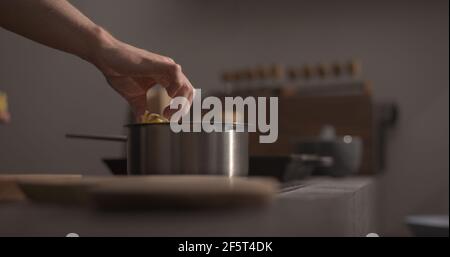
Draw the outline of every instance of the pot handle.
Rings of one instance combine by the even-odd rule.
[[[66,134],[66,138],[84,139],[97,140],[111,141],[122,142],[126,142],[127,140],[127,136],[119,135],[103,135],[83,134],[72,134],[68,133],[70,134]]]

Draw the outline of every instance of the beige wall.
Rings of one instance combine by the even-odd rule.
[[[139,0],[123,1],[115,0],[78,0],[73,3],[120,38],[142,47],[171,56],[181,64],[195,86],[206,89],[218,88],[217,73],[225,68],[276,62],[287,64],[298,64],[356,57],[363,59],[365,77],[373,81],[375,98],[397,100],[402,111],[397,130],[390,136],[387,171],[381,176],[380,191],[382,234],[405,234],[402,222],[404,215],[415,213],[448,212],[449,96],[448,55],[448,0],[420,1],[265,1],[155,0],[151,1]],[[37,45],[5,31],[0,31],[0,89],[9,92],[14,123],[0,127],[0,171],[66,172],[107,173],[98,159],[105,156],[118,156],[122,154],[122,146],[118,143],[71,141],[63,138],[65,132],[124,133],[121,125],[125,123],[127,110],[124,101],[108,88],[97,71],[82,61]]]

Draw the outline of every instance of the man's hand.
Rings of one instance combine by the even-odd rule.
[[[132,108],[136,116],[139,117],[145,112],[147,106],[146,97],[146,92],[154,85],[159,84],[165,88],[169,96],[173,98],[179,96],[185,97],[192,103],[193,91],[193,87],[190,82],[183,73],[180,65],[176,63],[170,58],[149,52],[145,50],[136,48],[121,42],[116,42],[112,48],[108,47],[101,50],[101,56],[96,63],[97,67],[102,71],[111,87],[113,88],[126,99]],[[168,119],[177,110],[172,110],[166,107],[163,114]]]
[[[41,0],[37,1],[21,0],[1,0],[0,5],[0,25],[4,28],[40,43],[75,55],[92,63],[102,71],[111,86],[127,100],[138,117],[144,113],[146,105],[146,91],[157,83],[163,86],[171,97],[183,96],[192,101],[193,87],[181,70],[181,66],[175,63],[172,59],[149,52],[126,44],[116,39],[89,19],[78,10],[65,0]],[[165,108],[163,115],[169,118],[176,111]]]
[[[144,113],[147,105],[146,100],[146,92],[154,85],[159,84],[165,88],[169,96],[173,98],[179,96],[186,97],[191,103],[193,96],[193,87],[182,71],[182,67],[170,58],[146,51],[116,40],[106,32],[103,31],[99,33],[99,45],[98,50],[93,55],[91,62],[98,67],[100,71],[104,74],[109,84],[121,95],[126,99],[132,108],[136,116],[139,117]],[[169,119],[176,110],[172,110],[166,107],[163,115]]]

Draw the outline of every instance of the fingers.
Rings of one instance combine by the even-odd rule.
[[[193,98],[193,94],[194,92],[191,85],[185,85],[177,91],[177,93],[174,98],[179,97],[183,97],[184,101],[180,101],[182,102],[182,106],[177,106],[177,108],[173,109],[172,110],[170,105],[164,108],[163,114],[166,118],[170,119],[174,113],[175,113],[181,110],[183,115],[187,114],[191,106]]]
[[[107,77],[107,80],[111,87],[117,91],[121,96],[125,98],[131,107],[136,118],[139,121],[140,118],[144,113],[147,107],[146,95],[147,89],[145,89],[149,86],[151,87],[154,83],[154,81],[152,85],[151,81],[144,81],[148,84],[142,84],[137,82],[136,78],[122,77]],[[139,82],[144,82],[143,80]]]
[[[183,73],[181,66],[174,62],[168,65],[167,76],[162,80],[161,84],[165,87],[167,92],[170,97],[174,98],[178,97],[182,97],[186,99],[185,104],[181,108],[186,109],[182,111],[185,115],[189,109],[192,103],[194,88],[190,82]],[[167,118],[170,119],[172,115],[176,112],[180,110],[180,108],[176,109],[170,109],[170,106],[167,106],[164,111],[163,115]]]
[[[126,57],[124,61],[119,62],[121,68],[118,74],[135,78],[138,83],[147,87],[143,88],[147,90],[156,83],[157,83],[166,88],[168,95],[173,98],[182,95],[189,95],[188,91],[193,91],[193,87],[182,71],[182,67],[171,58],[153,53],[130,46],[126,46],[119,51],[121,59],[122,58]],[[187,93],[184,88],[187,87]]]
[[[143,90],[147,91],[155,85],[157,84],[155,80],[151,78],[147,77],[136,77],[134,78],[133,78]]]
[[[163,86],[165,86],[167,91],[168,95],[173,98],[176,96],[178,90],[180,90],[185,84],[185,79],[186,81],[184,74],[182,73],[182,69],[180,65],[175,63],[169,63],[171,64],[167,64],[166,72],[166,76],[163,76],[162,81]]]
[[[113,51],[109,51],[104,55],[107,57],[101,66],[98,66],[106,76],[110,85],[126,99],[132,107],[134,112],[138,117],[144,113],[147,106],[146,99],[146,92],[157,83],[164,87],[171,98],[180,97],[184,97],[187,101],[189,110],[193,95],[193,86],[184,74],[180,65],[170,58],[143,50],[123,43],[113,48]],[[166,108],[163,114],[169,119],[176,110],[167,110],[171,108]]]

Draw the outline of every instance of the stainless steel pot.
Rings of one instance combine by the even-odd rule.
[[[174,133],[167,122],[162,124],[137,124],[128,126],[129,132],[127,151],[128,162],[127,167],[128,173],[133,175],[140,174],[209,174],[233,176],[238,176],[247,175],[248,171],[248,136],[247,132],[237,132],[234,126],[224,126],[224,132],[186,132]]]
[[[118,141],[127,141],[127,171],[129,175],[164,174],[204,174],[232,176],[246,176],[248,172],[248,132],[238,132],[236,127],[246,125],[228,124],[219,124],[216,126],[222,126],[222,132],[182,132],[176,133],[172,131],[168,123],[160,124],[136,124],[128,125],[129,134],[128,138],[121,136],[109,136],[68,134],[67,137],[78,138]]]

